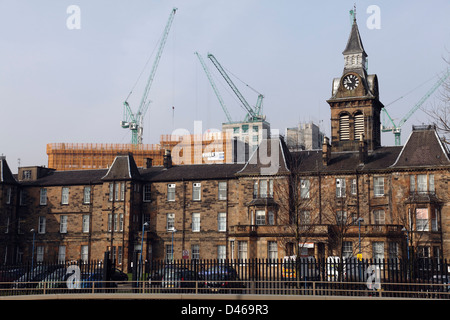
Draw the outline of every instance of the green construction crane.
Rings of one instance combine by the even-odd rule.
[[[222,76],[241,102],[243,107],[248,112],[244,121],[246,122],[263,120],[265,118],[261,114],[261,109],[262,101],[264,97],[261,93],[260,95],[259,93],[256,107],[253,109],[246,100],[220,64],[214,56],[209,52],[208,57],[212,62]],[[255,90],[250,87],[254,92]]]
[[[151,101],[148,98],[149,93],[157,68],[165,45],[169,31],[173,21],[177,8],[172,9],[172,10],[165,28],[163,34],[155,60],[149,77],[137,112],[133,113],[127,101],[124,102],[124,112],[123,119],[121,123],[122,128],[129,128],[132,133],[132,144],[137,145],[142,144],[143,138],[143,120],[149,105]]]
[[[422,105],[442,84],[450,75],[450,68],[445,73],[433,86],[414,106],[400,121],[397,125],[389,114],[385,107],[382,110],[389,120],[391,124],[391,126],[382,125],[382,132],[393,132],[395,137],[395,145],[400,147],[401,143],[401,127]]]
[[[229,113],[220,93],[214,81],[208,68],[203,59],[198,53],[199,52],[195,52],[205,72],[214,91],[220,103],[228,121],[228,122],[232,123],[232,119]]]

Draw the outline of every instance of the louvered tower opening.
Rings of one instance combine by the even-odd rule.
[[[349,126],[349,115],[341,115],[339,121],[340,119],[339,126],[339,137],[340,141],[346,141],[350,139]]]
[[[354,118],[354,140],[359,140],[361,134],[364,134],[364,115],[361,113],[357,113]]]

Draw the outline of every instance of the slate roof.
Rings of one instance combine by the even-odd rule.
[[[151,182],[156,182],[190,180],[198,180],[219,179],[234,178],[236,173],[241,170],[244,164],[195,164],[193,165],[182,165],[172,166],[171,168],[167,169],[163,167],[154,167],[146,169],[140,169],[142,179]]]
[[[362,43],[358,27],[356,21],[357,20],[354,20],[352,26],[352,27],[346,47],[342,53],[345,55],[348,54],[358,53],[362,53],[366,54]]]
[[[8,165],[5,156],[1,156],[0,159],[0,183],[11,184],[17,184],[17,182]]]
[[[425,126],[420,129],[416,129],[412,131],[401,153],[393,165],[393,167],[410,167],[433,166],[449,165],[450,161],[448,156],[448,152],[432,126]]]
[[[322,150],[309,150],[294,152],[289,152],[282,138],[266,139],[252,155],[249,161],[244,164],[211,164],[177,165],[167,169],[162,166],[157,166],[145,169],[137,167],[132,155],[118,156],[109,169],[62,171],[51,171],[46,175],[34,181],[21,181],[20,184],[26,186],[56,186],[98,184],[106,181],[121,180],[133,180],[155,182],[214,180],[237,178],[241,176],[280,175],[292,172],[306,175],[315,174],[319,172],[323,174],[340,174],[369,171],[388,170],[429,167],[450,166],[450,162],[447,150],[439,138],[434,127],[415,128],[404,146],[393,146],[381,147],[369,152],[364,163],[360,162],[359,152],[331,152],[328,164],[324,165],[322,159]],[[8,166],[4,157],[0,157],[0,182],[14,184],[18,183]],[[265,172],[261,169],[268,169],[271,164],[276,164],[276,172]],[[275,146],[278,152],[272,154],[271,149]],[[278,161],[269,161],[272,157],[277,157]]]
[[[131,153],[126,155],[118,155],[115,159],[108,171],[104,177],[101,179],[107,181],[118,180],[122,180],[135,179],[139,180],[141,177],[137,166]]]
[[[287,174],[289,170],[288,164],[290,155],[289,151],[283,138],[279,137],[268,139],[263,139],[257,148],[250,157],[249,161],[245,165],[237,174],[240,175],[264,175]],[[272,147],[276,147],[276,152],[272,152]]]

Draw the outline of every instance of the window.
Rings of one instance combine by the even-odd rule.
[[[435,187],[434,176],[435,175],[431,174],[429,176],[429,189],[428,191],[432,193],[435,193]]]
[[[311,211],[304,210],[300,211],[300,224],[302,228],[302,229],[306,229],[311,223],[311,219],[310,212]]]
[[[389,259],[397,259],[399,255],[398,254],[398,243],[396,242],[389,242],[388,245],[388,251]]]
[[[112,214],[108,214],[108,224],[107,226],[108,232],[112,232],[113,226],[112,227],[113,222],[112,218]]]
[[[175,189],[176,185],[174,184],[168,184],[167,187],[167,200],[170,201],[175,201]]]
[[[121,182],[120,187],[120,200],[123,201],[124,201],[125,197],[125,182]]]
[[[218,231],[221,232],[225,232],[226,230],[226,213],[223,212],[218,214]]]
[[[428,209],[426,208],[417,208],[416,211],[416,231],[429,231],[428,220]]]
[[[81,259],[83,263],[87,263],[89,258],[88,246],[86,245],[82,245],[81,248]]]
[[[66,215],[61,215],[60,218],[60,233],[67,233],[67,226],[68,216]]]
[[[238,127],[233,127],[233,133],[238,134],[239,134],[240,130],[240,128]]]
[[[43,262],[44,258],[44,246],[37,246],[36,249],[36,261],[39,262]]]
[[[258,180],[254,180],[253,187],[253,199],[256,199],[258,196]]]
[[[169,231],[173,230],[175,228],[174,224],[175,220],[175,214],[173,213],[168,213],[166,216],[166,230]]]
[[[122,232],[123,232],[124,222],[124,216],[122,212],[120,215],[119,213],[119,231]]]
[[[373,252],[373,259],[384,259],[384,242],[373,242],[372,246]]]
[[[345,197],[346,192],[345,191],[345,179],[343,178],[337,178],[336,181],[336,197],[341,198]]]
[[[415,175],[410,175],[410,193],[416,192],[415,191]]]
[[[193,213],[192,216],[192,232],[200,232],[200,213]]]
[[[337,225],[345,225],[347,221],[347,212],[345,211],[337,211],[336,217],[336,221]]]
[[[114,185],[115,184],[111,183],[109,185],[109,201],[113,201]]]
[[[253,126],[253,131],[254,133],[258,133],[259,129],[259,127],[257,126]]]
[[[242,133],[248,133],[249,125],[242,125]]]
[[[31,180],[32,178],[32,174],[31,170],[24,170],[22,173],[22,180]]]
[[[267,180],[260,180],[259,185],[260,187],[259,192],[259,196],[262,198],[267,198],[267,194],[268,188]]]
[[[45,188],[41,188],[40,191],[40,205],[47,205],[47,189]]]
[[[83,215],[82,220],[82,232],[85,233],[89,233],[89,223],[90,219],[89,215]]]
[[[218,184],[218,188],[219,194],[218,196],[219,200],[226,200],[227,198],[227,182],[225,181],[220,181]]]
[[[383,210],[375,210],[373,211],[374,223],[376,225],[384,225],[385,223],[385,211]]]
[[[91,187],[89,185],[88,187],[84,187],[83,198],[83,203],[85,204],[89,204],[90,202],[91,191]]]
[[[343,244],[343,249],[342,256],[345,258],[349,258],[353,256],[353,243],[350,241],[344,241]]]
[[[351,194],[353,195],[357,195],[357,179],[352,179],[351,186]]]
[[[268,224],[271,225],[275,225],[275,218],[274,213],[273,211],[269,211],[268,214]]]
[[[195,260],[199,260],[200,258],[200,249],[198,244],[194,244],[191,246],[192,258],[190,259]]]
[[[46,230],[46,218],[44,216],[40,216],[39,218],[38,233],[41,234],[45,234]]]
[[[66,251],[66,247],[62,245],[58,247],[58,263],[65,263]]]
[[[201,199],[201,183],[193,183],[193,200],[196,201],[200,201]]]
[[[143,201],[146,202],[150,202],[151,200],[151,185],[149,184],[145,184],[143,188]]]
[[[166,253],[166,259],[167,261],[172,260],[173,260],[174,256],[173,258],[173,248],[171,244],[169,244],[165,246],[166,250],[165,249]]]
[[[11,204],[11,199],[12,191],[11,187],[9,187],[7,188],[6,199],[6,204]]]
[[[308,180],[302,180],[304,179],[300,180],[300,195],[301,199],[309,199],[310,197],[310,181]]]
[[[226,258],[226,246],[224,245],[218,245],[217,248],[217,258],[220,260],[225,260]]]
[[[61,204],[68,204],[69,202],[69,188],[67,187],[63,187],[62,189]]]
[[[374,195],[375,197],[384,196],[384,177],[374,177]]]
[[[265,225],[266,223],[265,218],[265,210],[257,210],[256,213],[256,225]]]
[[[425,193],[428,191],[427,184],[427,176],[424,174],[420,174],[422,175],[417,175],[417,191],[420,193]]]
[[[268,259],[270,259],[274,260],[278,258],[278,249],[277,242],[275,241],[268,241],[268,256],[267,254]]]
[[[247,259],[247,242],[245,241],[238,241],[238,259]]]
[[[435,209],[431,214],[431,231],[438,231],[438,209]]]

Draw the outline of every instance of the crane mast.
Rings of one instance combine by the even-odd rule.
[[[214,91],[220,103],[228,121],[232,123],[232,119],[228,111],[220,93],[217,87],[216,86],[211,74],[208,68],[203,59],[198,53],[199,52],[195,52],[205,72]]]
[[[236,95],[241,102],[243,106],[248,113],[247,117],[245,118],[251,118],[251,120],[259,120],[262,118],[260,114],[256,113],[243,96],[223,68],[214,56],[214,55],[210,53],[209,52],[208,57],[212,62],[217,69]]]
[[[132,144],[137,145],[142,144],[143,138],[143,120],[146,113],[149,105],[151,101],[148,98],[149,92],[152,85],[161,56],[175,15],[177,8],[173,8],[170,15],[167,23],[165,27],[161,41],[146,85],[144,91],[139,107],[136,113],[134,114],[131,109],[127,101],[124,102],[124,111],[123,120],[121,123],[122,128],[129,128],[132,133]]]

